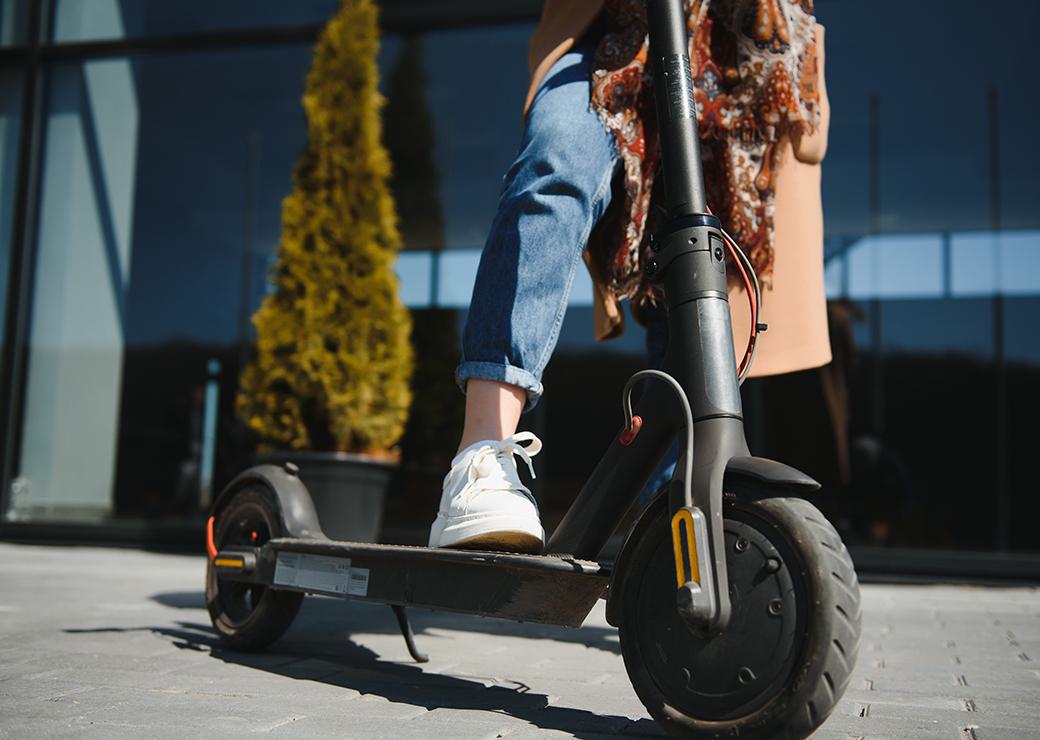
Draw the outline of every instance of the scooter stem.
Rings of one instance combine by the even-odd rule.
[[[707,209],[701,162],[694,91],[690,70],[689,47],[682,0],[647,0],[647,15],[650,45],[649,54],[652,61],[659,133],[663,171],[665,205],[670,219],[697,214],[707,214]]]
[[[685,481],[685,460],[679,460],[669,497],[675,549],[693,558],[696,551],[711,552],[698,577],[679,585],[677,609],[691,627],[719,631],[726,629],[731,614],[723,516],[723,480],[731,458],[748,455],[734,354],[726,272],[726,251],[719,220],[707,212],[685,12],[682,0],[648,0],[649,62],[653,68],[666,219],[655,234],[653,256],[644,271],[650,280],[662,287],[668,309],[669,343],[664,370],[678,380],[687,394],[697,430],[697,443],[693,452],[692,481]],[[681,547],[678,524],[684,511],[690,526],[687,532],[697,531],[696,548],[686,536]]]

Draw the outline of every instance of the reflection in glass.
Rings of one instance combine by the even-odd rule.
[[[1029,0],[1010,1],[1001,16],[978,16],[972,27],[974,62],[969,65],[947,39],[959,32],[955,14],[969,5],[927,0],[899,7],[896,23],[870,3],[820,3],[817,16],[827,28],[826,75],[832,111],[828,153],[823,165],[828,299],[848,310],[847,335],[856,349],[846,385],[851,476],[834,497],[853,543],[920,547],[1040,549],[1038,537],[1016,536],[998,502],[1010,500],[1010,521],[1027,510],[1026,480],[1014,451],[1040,442],[1036,429],[1019,411],[1040,381],[1040,352],[1025,338],[1027,315],[1040,320],[1040,251],[1037,172],[1040,149],[1018,144],[1032,139],[1031,123],[1040,111],[1027,81],[1040,74],[1040,60],[1002,53],[1016,43],[1028,45],[1031,25],[1040,21],[1040,6]],[[787,382],[770,378],[765,395]],[[780,446],[776,437],[761,450],[767,455]],[[877,38],[901,53],[885,54]]]
[[[53,40],[61,42],[113,39],[212,31],[323,23],[334,13],[337,5],[336,0],[296,0],[289,2],[274,0],[222,0],[215,2],[200,0],[179,0],[175,2],[156,2],[149,0],[56,0],[53,19]]]
[[[137,173],[137,150],[125,144],[136,140],[139,132],[139,106],[129,61],[117,60],[54,68],[49,81],[46,159],[43,164],[43,210],[38,241],[38,278],[34,289],[21,461],[8,515],[16,518],[47,514],[71,518],[104,516],[110,512],[117,438],[123,350],[126,337],[126,302],[130,273],[133,190]]]
[[[503,178],[519,147],[522,108],[527,78],[526,61],[532,24],[515,24],[474,29],[470,28],[430,32],[424,35],[423,50],[427,100],[433,120],[435,167],[442,175],[439,192],[444,214],[444,245],[454,249],[478,249],[482,247],[496,209]]]
[[[250,316],[264,289],[265,269],[278,236],[280,201],[289,187],[292,164],[305,133],[298,99],[311,50],[303,45],[275,49],[122,59],[57,65],[49,69],[38,253],[31,321],[22,450],[11,514],[15,517],[86,518],[195,513],[209,489],[221,484],[236,465],[235,427],[230,405]]]
[[[821,3],[817,11],[827,30],[826,72],[833,114],[823,176],[826,234],[826,282],[835,362],[830,366],[744,386],[753,451],[799,465],[823,480],[851,543],[893,546],[1040,550],[1035,526],[1040,510],[1031,463],[1039,438],[1033,410],[1040,407],[1040,211],[1040,147],[1029,145],[1040,109],[1030,81],[1040,76],[1040,56],[1019,54],[1040,22],[1040,3],[1013,0],[998,14],[978,14],[965,2],[924,1],[910,4]],[[21,458],[13,497],[16,517],[180,516],[197,514],[206,494],[247,462],[230,404],[250,335],[249,317],[263,294],[295,157],[305,134],[299,99],[311,49],[301,45],[63,64],[49,68],[38,240]],[[387,36],[381,51],[387,144],[394,155],[405,248],[397,267],[405,300],[420,315],[420,358],[441,381],[451,364],[477,264],[507,169],[518,147],[530,23]],[[523,421],[547,442],[539,477],[548,522],[565,507],[620,422],[615,394],[642,361],[641,333],[633,321],[622,340],[596,346],[591,337],[591,284],[580,269],[556,354],[546,371],[544,401]],[[156,3],[143,0],[56,0],[52,27],[58,41],[121,38],[319,23],[335,10],[335,0]],[[21,70],[0,71],[0,272],[7,269],[18,129]],[[446,426],[433,435],[413,426],[405,457],[411,498],[400,510],[428,519],[445,454],[458,438]],[[0,45],[23,40],[25,2],[0,2]],[[449,381],[428,395],[438,401],[415,418],[444,420],[462,399]],[[972,54],[953,43],[959,10],[972,16]],[[999,495],[1010,501],[1006,523],[995,514]]]
[[[0,46],[18,45],[27,43],[27,33],[28,13],[30,0],[0,0]]]

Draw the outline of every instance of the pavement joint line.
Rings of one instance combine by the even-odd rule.
[[[19,677],[12,677],[4,680],[11,680],[17,678],[24,681],[34,681],[47,678],[58,678],[65,674],[75,673],[76,669],[74,668],[58,668]]]
[[[401,717],[400,720],[406,722],[414,721],[429,714],[430,710],[425,707],[417,707],[415,711]]]
[[[143,691],[152,694],[161,694],[180,695],[198,697],[213,697],[239,699],[249,699],[258,698],[260,695],[253,693],[242,693],[223,691],[206,691],[195,689],[153,688],[148,688]]]
[[[307,715],[291,715],[256,728],[256,731],[269,733],[278,728],[296,721],[298,719],[305,719]]]

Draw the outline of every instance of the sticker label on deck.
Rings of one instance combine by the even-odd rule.
[[[350,580],[348,588],[348,594],[356,596],[367,596],[369,576],[369,569],[361,568],[353,568],[350,574]]]
[[[342,594],[362,596],[367,595],[368,569],[353,569],[353,578],[350,559],[299,553],[278,552],[273,583],[277,585],[290,586],[305,590],[333,594]],[[362,573],[363,587],[358,587],[355,578]]]

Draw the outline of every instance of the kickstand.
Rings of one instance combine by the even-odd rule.
[[[424,663],[429,661],[429,656],[419,651],[415,643],[413,632],[404,607],[400,605],[390,605],[393,612],[397,620],[409,653],[416,663]]]

